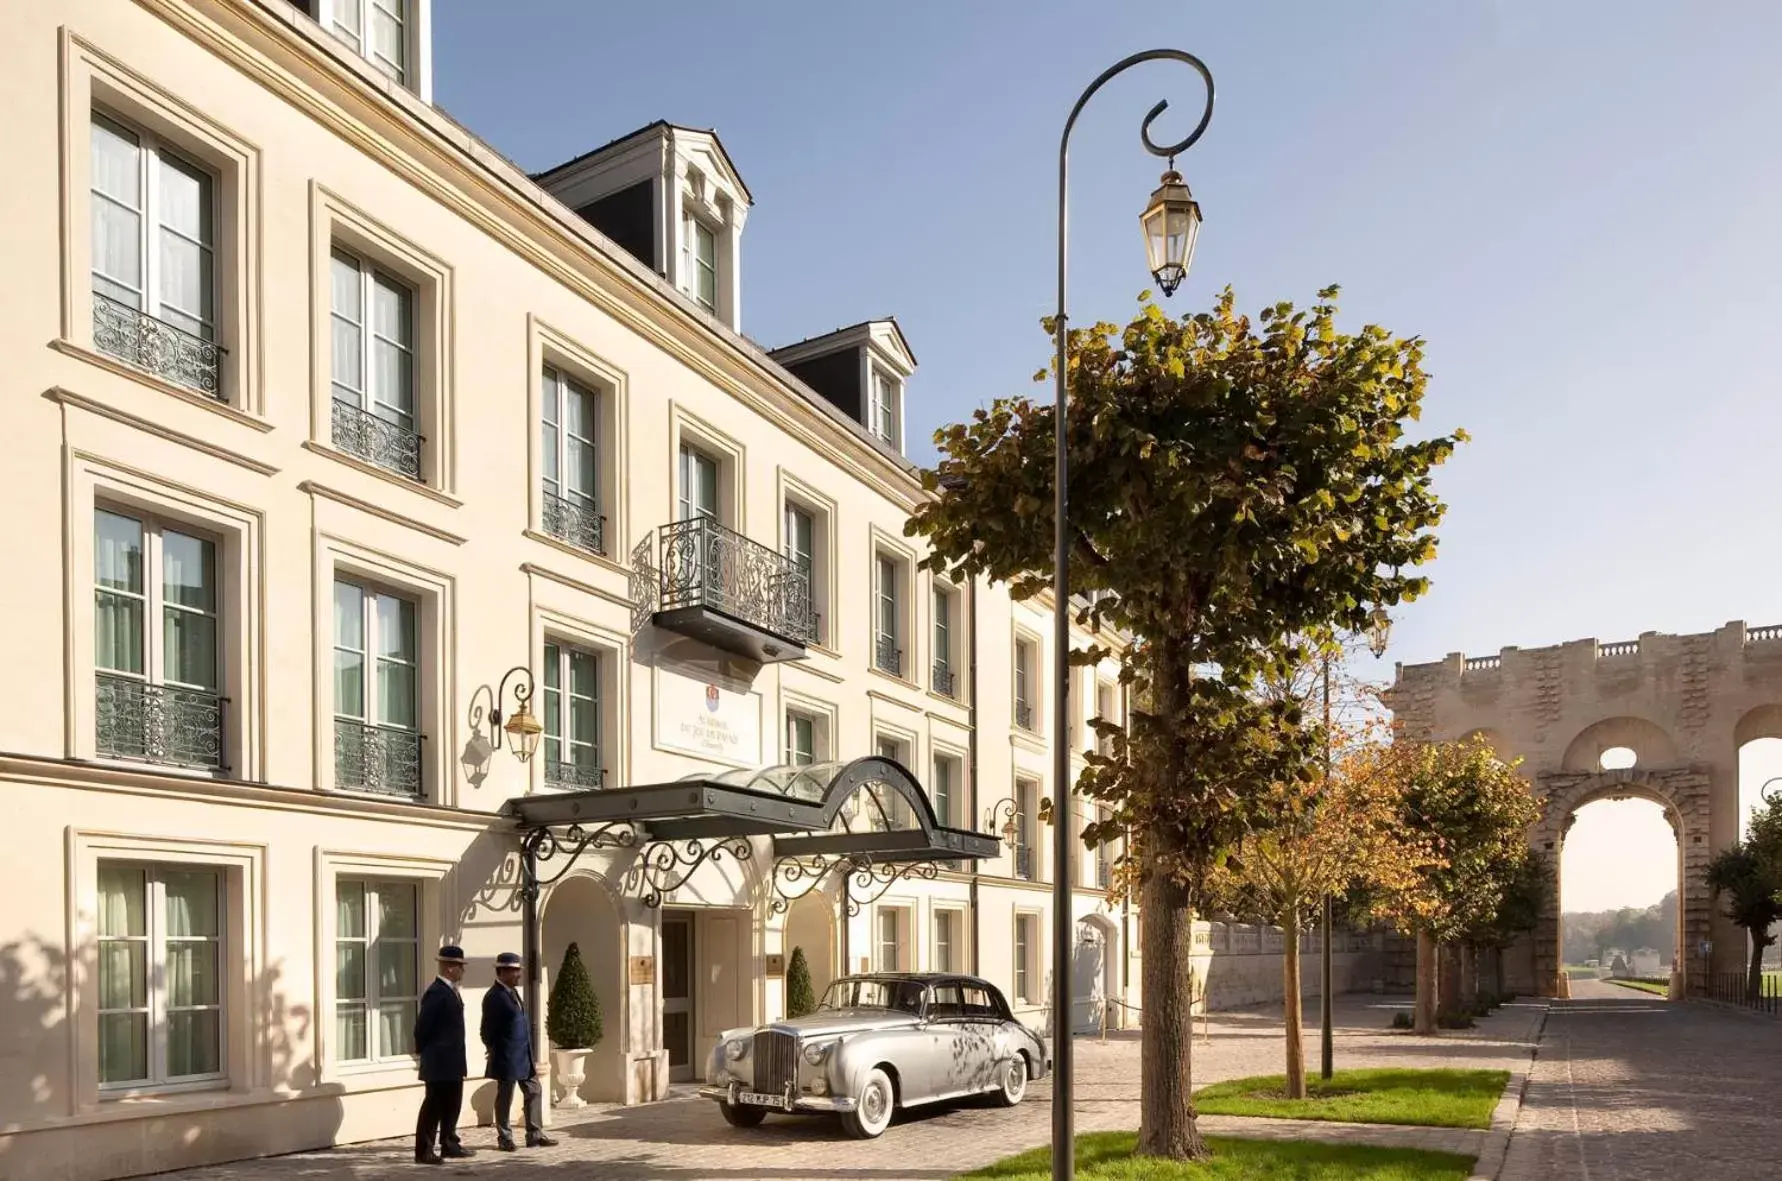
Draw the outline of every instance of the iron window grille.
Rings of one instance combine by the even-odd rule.
[[[660,611],[694,606],[710,609],[800,644],[814,643],[816,634],[809,575],[795,561],[702,515],[660,527],[659,536],[661,555]]]
[[[416,732],[338,717],[335,721],[335,782],[337,787],[417,800],[421,795],[421,745],[423,736]]]
[[[1017,727],[1031,732],[1034,728],[1034,714],[1032,705],[1028,702],[1017,700],[1014,707],[1014,716]]]
[[[94,343],[98,350],[168,381],[220,401],[226,401],[221,388],[221,367],[227,350],[220,345],[96,291],[92,294]]]
[[[902,677],[903,653],[897,646],[896,636],[882,634],[877,637],[875,647],[875,667],[894,676]]]
[[[545,763],[545,780],[547,785],[559,788],[582,789],[597,789],[605,786],[606,772],[604,768],[591,763],[574,763],[550,760]]]
[[[331,437],[334,445],[347,453],[418,482],[422,479],[421,456],[424,436],[336,397],[332,402]]]
[[[98,673],[96,690],[97,750],[101,756],[212,770],[223,770],[225,697],[202,690],[147,682],[120,675]]]
[[[933,686],[936,692],[951,698],[956,696],[956,676],[945,660],[936,660],[933,665]]]
[[[1015,850],[1015,877],[1032,881],[1035,877],[1033,858],[1033,849],[1025,844],[1017,846]]]
[[[584,550],[604,556],[607,552],[605,538],[606,517],[598,513],[591,502],[579,502],[545,491],[543,495],[543,523],[545,531],[552,536]]]

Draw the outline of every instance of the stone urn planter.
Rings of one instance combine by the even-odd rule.
[[[560,1090],[553,1106],[569,1109],[577,1109],[587,1106],[580,1094],[580,1089],[585,1080],[585,1061],[592,1050],[553,1048],[554,1074]]]

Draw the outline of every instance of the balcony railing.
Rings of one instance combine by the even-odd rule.
[[[95,291],[92,295],[94,344],[97,349],[166,380],[222,402],[221,369],[226,350],[221,346]]]
[[[101,672],[96,681],[97,752],[102,756],[205,769],[224,769],[223,718],[226,698],[201,690],[151,683]]]
[[[948,697],[956,697],[956,676],[945,660],[937,660],[933,664],[932,675],[934,691]]]
[[[335,783],[337,787],[405,798],[419,798],[421,794],[421,735],[415,732],[338,717],[335,721]]]
[[[903,652],[897,645],[896,637],[882,634],[876,638],[874,658],[875,667],[894,676],[902,677],[903,661]]]
[[[579,503],[546,491],[543,495],[543,524],[545,532],[578,548],[602,555],[606,554],[605,533],[606,517],[596,512],[591,504]]]
[[[1096,880],[1099,887],[1105,889],[1110,887],[1112,879],[1112,865],[1109,861],[1098,859],[1096,865]]]
[[[349,454],[419,482],[421,478],[421,453],[424,439],[422,435],[337,398],[332,401],[331,436],[334,445]]]
[[[797,561],[702,516],[662,526],[634,547],[631,557],[634,631],[648,622],[762,662],[804,658],[806,646],[817,638],[809,575]]]
[[[1016,726],[1022,729],[1030,731],[1034,730],[1034,715],[1031,703],[1017,700],[1014,707],[1014,718]]]
[[[602,788],[605,784],[605,769],[594,763],[567,763],[555,760],[547,760],[545,766],[545,780],[548,786],[580,790]]]
[[[1022,879],[1031,880],[1035,879],[1033,849],[1025,845],[1020,845],[1014,850],[1015,876]]]

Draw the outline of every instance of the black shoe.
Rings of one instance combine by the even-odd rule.
[[[498,1140],[497,1149],[503,1152],[512,1152],[517,1151],[517,1145],[511,1140]]]
[[[463,1159],[472,1157],[476,1154],[470,1149],[459,1144],[445,1147],[440,1155],[445,1159]]]
[[[415,1153],[415,1163],[433,1165],[440,1165],[444,1163],[442,1157],[437,1153],[430,1150]]]
[[[559,1142],[555,1139],[544,1135],[540,1135],[536,1137],[529,1137],[527,1141],[527,1147],[555,1147]]]

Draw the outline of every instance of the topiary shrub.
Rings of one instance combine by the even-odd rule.
[[[788,968],[786,980],[788,1016],[793,1018],[805,1016],[816,1011],[817,1003],[807,959],[801,946],[794,948]]]
[[[1412,1014],[1404,1011],[1399,1011],[1394,1013],[1391,1025],[1391,1029],[1402,1030],[1408,1030],[1414,1028],[1415,1023]]]
[[[575,942],[568,946],[550,993],[546,1032],[552,1044],[564,1050],[591,1049],[603,1038],[601,1006]]]
[[[1463,1010],[1447,1010],[1438,1013],[1436,1021],[1437,1027],[1441,1029],[1461,1030],[1474,1028],[1473,1017]]]

